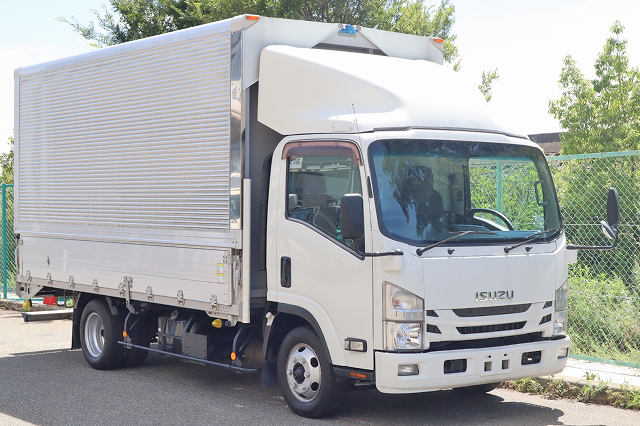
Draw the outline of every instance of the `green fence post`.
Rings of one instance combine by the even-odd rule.
[[[503,166],[502,161],[497,161],[497,168],[496,173],[497,171],[496,188],[496,209],[498,212],[502,212],[502,184]]]
[[[3,252],[2,258],[3,258],[3,290],[4,299],[7,299],[8,284],[7,269],[7,222],[6,211],[7,207],[6,196],[6,184],[2,182],[2,234],[3,244],[2,248]]]

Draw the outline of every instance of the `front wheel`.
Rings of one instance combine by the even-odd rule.
[[[121,366],[124,356],[124,347],[118,343],[121,339],[123,327],[123,321],[121,317],[112,315],[106,302],[102,299],[92,299],[85,307],[81,315],[80,332],[80,336],[82,351],[85,358],[88,363],[92,368],[100,370],[105,370],[117,368]]]
[[[327,416],[338,410],[344,400],[349,388],[349,380],[337,380],[332,367],[323,351],[321,341],[309,328],[299,327],[288,333],[281,346],[278,357],[278,384],[285,400],[293,412],[298,415],[311,418]]]

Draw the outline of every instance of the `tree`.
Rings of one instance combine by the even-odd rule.
[[[499,79],[498,70],[496,67],[495,69],[487,72],[483,71],[482,74],[482,80],[480,85],[478,85],[478,88],[482,93],[488,103],[492,98],[492,88],[491,86],[494,81]]]
[[[575,61],[570,55],[566,56],[560,76],[559,85],[563,91],[560,99],[549,102],[549,111],[568,132],[561,134],[563,154],[567,154],[612,151],[635,150],[640,149],[640,73],[638,68],[630,67],[626,51],[627,41],[619,38],[625,28],[617,20],[611,28],[612,35],[606,42],[595,63],[596,79],[587,80],[577,66]]]
[[[608,38],[594,65],[596,77],[592,80],[585,78],[572,56],[565,57],[559,81],[562,93],[559,99],[549,102],[549,111],[568,132],[561,135],[563,154],[572,154],[640,149],[640,73],[637,68],[630,67],[626,51],[627,41],[620,38],[625,28],[617,20],[611,28],[612,35]],[[616,250],[605,252],[584,250],[579,252],[579,262],[595,279],[601,275],[610,277],[617,276],[636,294],[640,293],[640,247],[635,243],[640,237],[640,233],[634,225],[640,220],[640,206],[635,196],[640,190],[639,170],[636,157],[625,157],[575,160],[560,163],[555,173],[557,188],[562,207],[562,214],[568,241],[580,244],[604,245],[609,243],[600,231],[599,222],[604,213],[603,208],[606,202],[607,188],[616,187],[620,192],[621,209],[620,244]],[[595,204],[600,208],[589,208]]]
[[[10,151],[7,153],[0,154],[0,164],[2,168],[2,183],[10,184],[14,184],[14,140],[13,136],[8,138],[8,143],[10,146]]]
[[[455,20],[455,6],[448,0],[442,0],[438,7],[425,5],[425,0],[110,0],[111,12],[105,4],[102,11],[93,10],[99,29],[91,22],[85,26],[72,17],[58,19],[68,24],[96,47],[108,46],[225,19],[242,14],[257,14],[266,16],[324,22],[338,22],[418,35],[439,37],[444,40],[444,58],[447,63],[453,64],[455,70],[459,68],[458,51],[455,41],[456,37],[451,31]]]

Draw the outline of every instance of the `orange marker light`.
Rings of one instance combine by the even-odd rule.
[[[231,356],[232,361],[235,361],[237,357],[235,352],[233,352],[232,351]]]
[[[366,375],[361,373],[354,372],[350,372],[350,376],[354,378],[362,379],[366,379]]]
[[[249,20],[256,20],[256,21],[260,19],[260,16],[256,15],[246,15],[246,19]]]
[[[439,38],[434,38],[434,40],[433,41],[437,43],[443,43],[444,41],[443,39]]]
[[[124,338],[126,338],[128,335],[127,331],[123,331],[123,333],[122,333]]]

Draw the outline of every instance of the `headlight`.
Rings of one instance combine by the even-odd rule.
[[[425,346],[423,339],[424,303],[423,299],[408,291],[388,282],[384,282],[385,302],[385,318],[386,350],[422,350]]]
[[[553,334],[556,335],[565,334],[567,329],[567,319],[568,297],[569,285],[567,280],[561,287],[556,290],[555,307],[555,319],[554,323]]]
[[[388,282],[384,282],[385,288],[385,319],[393,321],[424,321],[424,304],[423,299],[407,291]]]
[[[387,328],[387,350],[421,350],[423,347],[423,327],[422,323],[401,323],[389,322],[386,324]]]
[[[568,307],[568,294],[569,290],[568,281],[566,281],[561,287],[556,290],[555,303],[555,311],[566,310]]]

